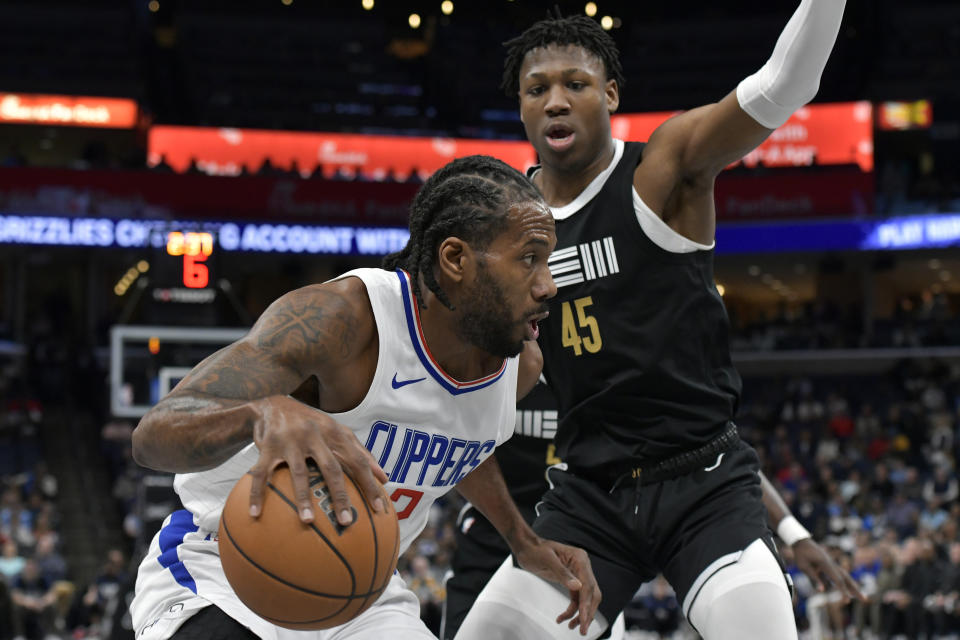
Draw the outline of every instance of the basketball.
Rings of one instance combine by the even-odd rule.
[[[386,513],[378,514],[364,499],[358,486],[349,476],[344,475],[354,514],[354,522],[344,528],[336,520],[330,494],[319,470],[312,466],[308,476],[314,503],[314,522],[306,525],[300,519],[290,472],[285,465],[275,470],[266,487],[261,516],[256,519],[249,516],[249,499],[252,476],[246,475],[234,486],[223,509],[219,530],[219,550],[225,575],[241,601],[259,616],[279,626],[300,630],[320,630],[340,625],[354,618],[374,603],[386,587],[396,568],[399,544],[398,522],[390,500],[384,495]]]

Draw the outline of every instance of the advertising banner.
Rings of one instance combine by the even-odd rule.
[[[0,93],[0,123],[19,124],[34,124],[102,128],[133,128],[137,121],[137,103],[129,99],[75,96]]]

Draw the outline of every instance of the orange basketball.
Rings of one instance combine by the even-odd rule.
[[[266,487],[261,516],[255,520],[249,515],[250,475],[245,475],[233,488],[224,507],[219,527],[219,550],[224,571],[230,584],[242,602],[261,617],[279,626],[301,630],[327,629],[347,622],[368,608],[383,592],[396,568],[399,543],[398,522],[390,500],[383,496],[388,511],[378,515],[364,499],[356,483],[345,475],[347,489],[355,514],[353,523],[343,528],[337,523],[328,490],[320,472],[313,467],[308,475],[313,497],[314,523],[305,525],[300,519],[289,469],[283,465],[274,472]]]

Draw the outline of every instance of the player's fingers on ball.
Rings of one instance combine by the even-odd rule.
[[[258,517],[262,511],[262,507],[264,491],[269,471],[275,466],[262,459],[247,472],[251,477],[251,483],[249,508],[250,514],[254,518]]]
[[[373,507],[375,511],[381,513],[385,511],[386,507],[383,497],[384,493],[382,484],[372,470],[369,452],[363,447],[361,452],[357,452],[347,457],[346,465],[349,469],[351,477],[357,482],[367,502]],[[381,468],[377,463],[373,462],[377,469]]]
[[[383,513],[386,509],[384,494],[383,485],[375,475],[368,464],[364,462],[355,472],[354,477],[360,486],[362,492],[368,503],[373,507],[376,512]]]
[[[312,522],[314,517],[308,477],[306,461],[302,453],[298,452],[290,452],[287,459],[287,464],[290,470],[294,493],[295,498],[298,505],[301,520],[305,522]]]
[[[338,522],[344,527],[353,522],[352,508],[346,488],[346,482],[342,466],[333,455],[324,453],[317,462],[332,500]]]

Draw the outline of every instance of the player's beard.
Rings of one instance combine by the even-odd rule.
[[[480,263],[475,282],[462,298],[459,305],[461,315],[457,330],[459,337],[471,344],[493,355],[500,357],[510,357],[518,355],[523,349],[523,339],[516,337],[519,321],[510,317],[509,306],[502,289],[483,263]]]

